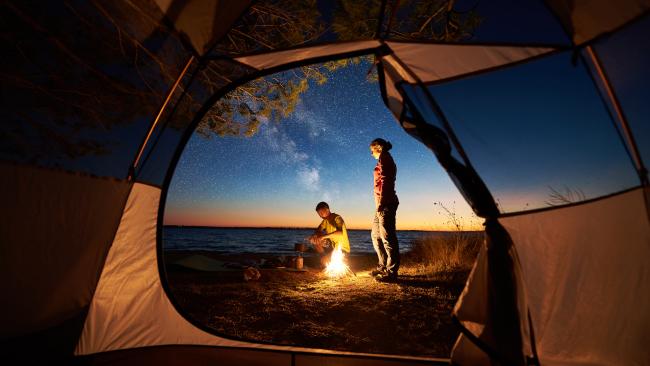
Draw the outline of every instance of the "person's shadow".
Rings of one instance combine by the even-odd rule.
[[[432,279],[425,275],[399,275],[397,280],[392,283],[404,286],[432,289],[436,287],[462,291],[466,279],[466,275],[461,276],[461,275],[454,272],[446,273],[444,277],[448,277],[450,280]]]

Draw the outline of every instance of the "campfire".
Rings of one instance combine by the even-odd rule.
[[[354,273],[346,263],[344,254],[341,248],[337,246],[332,253],[330,261],[325,270],[326,275],[331,278],[339,278],[351,275],[357,276]]]

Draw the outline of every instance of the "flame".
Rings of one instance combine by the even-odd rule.
[[[345,262],[345,258],[341,248],[338,244],[332,253],[331,259],[325,270],[325,274],[331,278],[339,278],[345,276],[349,272],[351,272],[351,270]]]

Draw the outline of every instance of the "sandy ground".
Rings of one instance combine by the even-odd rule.
[[[375,255],[359,255],[348,258],[349,265],[356,275],[332,280],[316,268],[316,258],[304,258],[308,271],[298,272],[280,268],[260,269],[261,277],[255,281],[244,281],[241,269],[202,271],[190,269],[173,263],[197,254],[203,262],[215,261],[232,263],[259,262],[263,255],[224,256],[208,252],[166,252],[165,257],[168,281],[174,299],[184,310],[187,315],[228,337],[277,344],[360,352],[422,356],[448,357],[458,332],[451,319],[451,311],[465,283],[468,272],[449,272],[427,273],[422,267],[404,260],[398,283],[385,284],[376,282],[369,273],[376,263]]]

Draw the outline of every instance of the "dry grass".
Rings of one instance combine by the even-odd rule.
[[[436,275],[445,272],[470,271],[484,238],[483,232],[471,232],[457,231],[440,235],[436,235],[425,238],[413,243],[411,251],[404,255],[404,262],[408,264],[404,269],[421,274]]]

